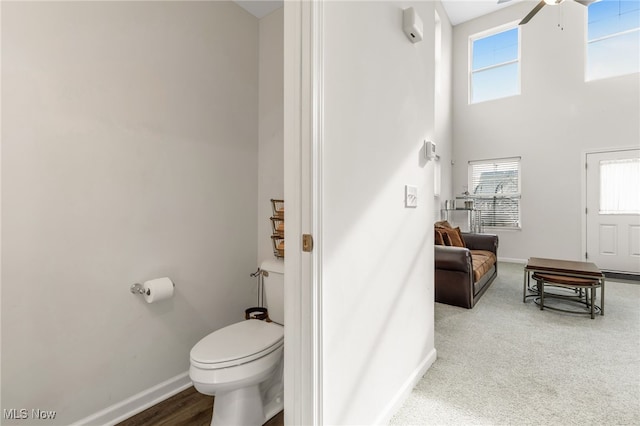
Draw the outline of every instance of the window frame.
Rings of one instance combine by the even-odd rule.
[[[469,189],[467,197],[474,200],[475,205],[479,204],[476,200],[485,199],[517,199],[517,224],[513,226],[495,225],[487,225],[484,220],[484,216],[483,211],[488,211],[480,209],[482,228],[493,230],[506,230],[517,231],[522,230],[522,159],[519,155],[514,157],[494,158],[482,160],[472,160],[468,161],[467,180],[467,184]],[[512,163],[517,163],[517,192],[510,193],[506,196],[491,197],[487,196],[480,196],[474,195],[475,188],[474,187],[473,175],[474,166],[492,164],[501,164]]]
[[[598,81],[627,75],[636,74],[640,71],[631,71],[598,77],[589,77],[589,48],[590,44],[601,41],[623,36],[629,34],[636,32],[640,32],[640,26],[632,29],[625,30],[604,36],[599,37],[593,40],[589,40],[589,8],[593,5],[601,1],[597,0],[587,6],[587,11],[585,15],[584,28],[584,81],[587,82]]]
[[[598,214],[603,215],[640,215],[640,194],[635,193],[633,183],[629,189],[622,181],[637,183],[640,178],[640,158],[634,156],[633,158],[613,159],[608,159],[600,160],[598,164],[599,170],[599,203]],[[619,168],[612,173],[611,171],[615,165],[619,166],[623,165],[627,165],[627,170],[621,172]],[[623,200],[624,207],[632,207],[624,209],[619,206],[614,206],[616,199]],[[608,203],[609,209],[604,208]],[[606,171],[604,166],[609,166]],[[609,178],[609,182],[606,182],[607,178]],[[631,193],[627,192],[631,189]]]
[[[519,21],[513,21],[496,27],[470,35],[468,39],[468,58],[467,62],[468,66],[468,77],[467,75],[468,89],[467,93],[468,99],[468,105],[473,105],[482,103],[521,95],[521,72],[522,68],[521,63],[522,58],[521,51],[522,42],[521,38],[522,34]],[[475,41],[505,32],[516,28],[518,36],[517,59],[490,66],[484,67],[478,70],[473,71],[473,46]],[[508,65],[514,64],[518,64],[516,77],[517,83],[516,93],[510,95],[473,102],[473,75],[479,72],[497,68]]]

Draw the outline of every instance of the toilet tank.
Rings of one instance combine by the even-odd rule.
[[[267,274],[263,274],[264,294],[264,303],[268,311],[270,319],[276,323],[284,325],[284,261],[280,259],[262,261],[260,269]]]

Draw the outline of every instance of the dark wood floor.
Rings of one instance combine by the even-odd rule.
[[[212,414],[212,410],[214,403],[214,397],[204,395],[199,393],[192,386],[184,391],[179,393],[160,403],[120,423],[115,426],[206,426],[210,425]],[[281,412],[267,422],[264,426],[284,426],[284,414]]]

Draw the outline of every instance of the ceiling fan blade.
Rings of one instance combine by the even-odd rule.
[[[539,11],[546,4],[544,0],[541,0],[523,19],[519,24],[519,25],[523,25],[530,21]]]
[[[596,0],[574,0],[578,3],[584,6],[588,6]]]

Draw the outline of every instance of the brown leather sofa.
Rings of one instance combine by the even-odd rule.
[[[458,234],[462,236],[464,247],[443,245],[435,245],[435,301],[441,303],[472,309],[497,276],[497,257],[498,239],[497,235],[489,234],[459,233],[458,229]],[[436,236],[438,233],[438,227],[436,227]]]

